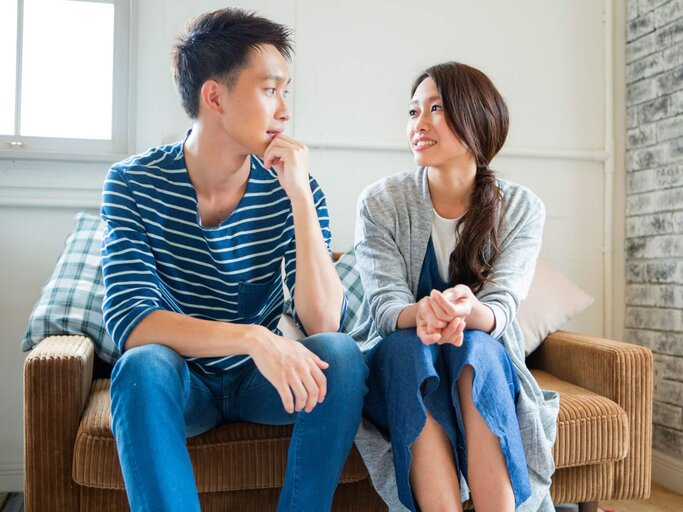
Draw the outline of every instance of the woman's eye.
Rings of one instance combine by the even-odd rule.
[[[276,90],[275,88],[266,88],[267,93],[273,95],[271,94],[275,94]]]
[[[283,93],[283,96],[286,97],[289,95],[289,91],[287,90],[286,89]]]
[[[438,111],[442,109],[443,108],[439,105],[433,105],[431,109],[432,112]]]
[[[416,115],[417,114],[416,110],[412,109],[410,110],[409,111],[409,116],[412,117]]]

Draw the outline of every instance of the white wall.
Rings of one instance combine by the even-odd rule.
[[[295,28],[296,56],[292,66],[293,121],[289,132],[311,146],[311,170],[328,194],[336,250],[348,249],[352,243],[355,199],[365,185],[414,164],[403,138],[411,80],[426,66],[444,60],[460,60],[488,72],[508,102],[513,123],[505,152],[493,163],[501,175],[529,186],[545,201],[548,213],[542,254],[596,298],[594,305],[567,327],[598,335],[603,334],[604,281],[603,240],[605,232],[603,154],[605,143],[605,81],[603,3],[595,0],[528,0],[522,4],[503,0],[437,0],[420,5],[407,1],[259,0],[240,4]],[[20,488],[22,455],[21,392],[22,355],[18,348],[28,315],[56,261],[76,210],[97,208],[100,186],[108,166],[106,157],[100,162],[0,161],[0,284],[0,487],[0,491]],[[189,16],[226,5],[218,1],[140,0],[134,8],[134,81],[133,152],[174,139],[188,127],[170,76],[169,55],[176,35]]]

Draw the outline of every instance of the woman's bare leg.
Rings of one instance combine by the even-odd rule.
[[[427,420],[423,430],[411,447],[412,461],[410,472],[410,480],[414,496],[422,512],[462,512],[462,505],[460,499],[460,489],[453,454],[453,448],[446,433],[432,416],[427,411]]]
[[[458,379],[457,384],[465,431],[467,458],[467,475],[474,505],[477,512],[513,512],[515,508],[514,494],[499,440],[490,430],[474,405],[472,398],[473,368],[469,365],[465,365]]]

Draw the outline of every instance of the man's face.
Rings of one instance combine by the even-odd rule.
[[[272,44],[252,50],[249,64],[239,73],[237,81],[232,88],[224,88],[222,102],[224,107],[220,119],[220,123],[225,133],[239,149],[251,154],[262,155],[273,138],[284,130],[284,126],[291,116],[285,99],[290,78],[288,67],[285,58]]]

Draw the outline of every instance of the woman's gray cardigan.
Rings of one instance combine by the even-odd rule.
[[[549,491],[554,465],[552,449],[556,434],[556,422],[559,406],[559,396],[554,391],[542,391],[525,365],[524,339],[516,318],[519,305],[526,298],[541,245],[545,209],[541,200],[525,187],[500,179],[496,181],[502,193],[503,202],[498,231],[500,253],[493,264],[492,283],[485,283],[476,297],[494,311],[495,328],[491,335],[502,343],[507,350],[516,369],[521,388],[516,407],[531,482],[532,496],[517,509],[525,512],[554,511]],[[365,352],[396,329],[397,318],[402,309],[415,302],[419,278],[431,231],[433,211],[425,168],[418,168],[383,179],[369,187],[360,196],[355,241],[355,250],[364,290],[364,300],[360,316],[361,322],[351,334]],[[368,421],[363,420],[355,440],[376,488],[392,510],[405,510],[398,500],[390,444]],[[469,497],[469,490],[462,480],[463,499]]]

